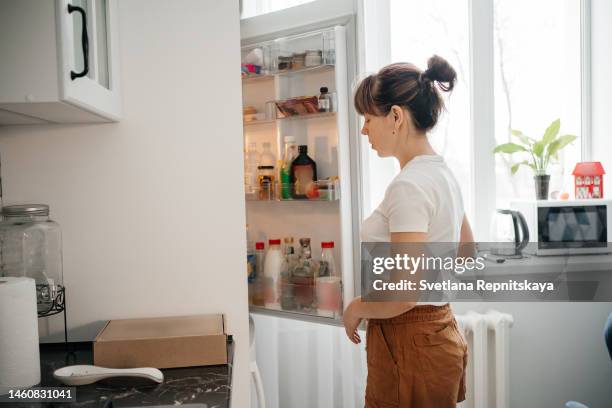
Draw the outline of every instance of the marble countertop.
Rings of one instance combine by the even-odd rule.
[[[76,392],[77,402],[68,404],[52,403],[20,404],[21,407],[86,407],[105,408],[128,407],[157,407],[183,405],[190,407],[229,407],[231,386],[231,374],[234,346],[230,338],[228,345],[228,364],[224,365],[163,369],[164,382],[160,384],[138,378],[116,378],[100,381],[96,383],[77,387]],[[57,387],[64,386],[52,377],[54,370],[68,365],[83,364],[93,364],[92,342],[82,342],[80,343],[69,343],[68,347],[73,349],[75,353],[67,353],[63,343],[41,344],[41,387]]]

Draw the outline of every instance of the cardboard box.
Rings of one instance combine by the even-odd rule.
[[[93,346],[94,356],[94,365],[112,368],[127,368],[144,367],[167,368],[212,365],[227,364],[227,340],[225,330],[224,315],[217,314],[151,318],[113,320],[109,321],[95,338]]]

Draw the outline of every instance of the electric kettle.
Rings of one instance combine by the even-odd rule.
[[[529,233],[526,221],[522,213],[518,211],[506,209],[499,209],[494,213],[491,225],[491,237],[493,242],[491,248],[491,254],[509,258],[522,258],[522,251],[527,245],[529,241]]]

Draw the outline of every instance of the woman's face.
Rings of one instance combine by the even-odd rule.
[[[389,157],[394,155],[397,145],[398,131],[394,132],[396,127],[394,111],[392,109],[387,116],[377,116],[366,113],[364,115],[364,124],[361,130],[362,134],[368,137],[368,140],[371,146],[377,153],[379,157]]]

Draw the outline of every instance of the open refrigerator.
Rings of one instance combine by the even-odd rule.
[[[333,324],[340,323],[343,307],[354,297],[355,285],[353,268],[356,248],[353,227],[351,180],[351,153],[349,135],[349,104],[347,40],[346,26],[335,26],[288,36],[280,36],[255,43],[243,45],[241,62],[245,159],[245,198],[247,229],[247,272],[249,284],[249,304],[251,312]],[[293,156],[288,160],[286,143],[307,147],[307,154],[316,164],[316,177],[310,172],[303,178]]]

